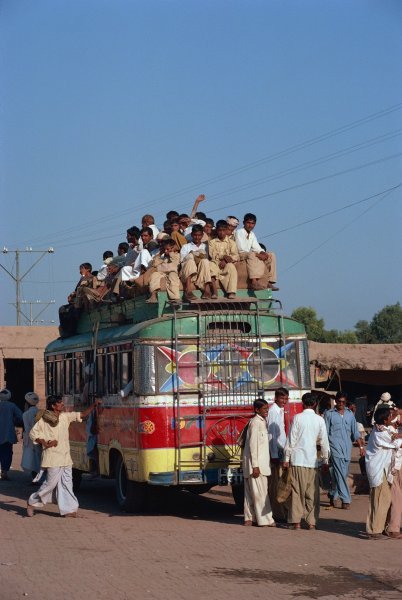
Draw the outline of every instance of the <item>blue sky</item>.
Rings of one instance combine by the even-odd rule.
[[[57,309],[78,281],[78,265],[87,260],[98,269],[104,249],[115,250],[129,226],[140,223],[142,214],[150,211],[160,225],[168,209],[189,211],[197,194],[206,194],[205,212],[215,219],[249,211],[257,213],[257,237],[277,253],[279,295],[288,314],[297,306],[312,305],[330,328],[349,329],[360,319],[369,319],[385,305],[402,300],[401,256],[402,188],[392,189],[402,182],[401,3],[397,0],[210,1],[46,0],[2,0],[0,17],[1,137],[0,158],[2,211],[0,245],[10,248],[55,249],[24,280],[23,299],[56,301],[40,318],[46,321],[57,320]],[[1,270],[1,324],[15,324],[15,291],[11,279]],[[13,269],[13,254],[0,254],[1,265]],[[354,203],[351,207],[301,226],[294,226]],[[21,256],[22,270],[32,264],[33,254]]]

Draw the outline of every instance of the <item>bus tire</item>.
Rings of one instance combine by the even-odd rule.
[[[74,494],[76,494],[79,490],[81,485],[83,472],[77,469],[73,468],[72,470],[73,490]]]
[[[239,511],[243,511],[244,509],[244,484],[236,484],[231,486],[233,499],[235,503],[236,507]]]
[[[146,508],[147,500],[147,485],[142,483],[135,482],[128,480],[127,471],[123,458],[120,454],[116,463],[116,498],[119,508],[130,513],[142,512]]]

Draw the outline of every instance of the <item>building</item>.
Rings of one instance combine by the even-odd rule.
[[[49,342],[59,336],[58,327],[48,327],[42,326],[38,327],[18,326],[0,326],[0,351],[1,355],[0,366],[0,389],[7,387],[12,393],[13,399],[20,408],[24,408],[24,397],[27,392],[34,391],[41,397],[40,407],[44,407],[45,392],[44,349]]]

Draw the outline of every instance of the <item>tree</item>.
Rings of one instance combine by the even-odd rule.
[[[355,327],[358,340],[361,343],[402,343],[402,308],[399,302],[393,305],[388,305],[375,314],[371,322],[363,321],[358,321]]]
[[[324,319],[318,319],[316,311],[311,307],[298,307],[293,311],[291,316],[296,320],[301,322],[305,325],[307,336],[310,340],[324,342],[325,340],[324,323]]]
[[[311,307],[298,307],[293,311],[291,316],[298,321],[302,322],[305,326],[308,339],[319,342],[334,343],[357,343],[357,337],[354,331],[340,331],[335,329],[325,330],[324,320],[318,318],[315,310]]]

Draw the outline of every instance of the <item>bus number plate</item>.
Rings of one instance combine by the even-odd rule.
[[[243,481],[243,472],[242,468],[223,468],[219,469],[218,478],[218,484],[223,486],[228,485],[232,485],[241,484]]]

